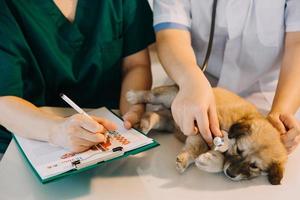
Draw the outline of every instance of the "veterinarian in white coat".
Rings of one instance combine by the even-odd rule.
[[[201,133],[209,144],[212,140],[212,135],[221,136],[219,128],[214,99],[210,86],[217,86],[226,88],[246,98],[254,103],[262,110],[271,110],[268,115],[273,123],[283,135],[283,139],[289,152],[294,149],[299,141],[299,124],[294,116],[300,105],[300,85],[299,81],[300,71],[300,0],[218,0],[214,40],[206,75],[203,74],[199,66],[203,62],[208,44],[211,24],[211,18],[213,0],[154,0],[154,27],[156,31],[158,52],[161,61],[169,76],[179,85],[180,90],[172,106],[173,117],[184,133],[188,135],[194,133],[194,121],[196,121]],[[279,78],[278,90],[275,89]]]

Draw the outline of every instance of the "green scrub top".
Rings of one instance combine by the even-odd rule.
[[[122,69],[121,64],[123,58],[144,49],[155,40],[152,24],[152,12],[146,0],[78,0],[75,19],[72,23],[67,20],[52,0],[29,0],[25,1],[15,0],[0,0],[0,96],[12,95],[21,97],[31,102],[37,106],[67,106],[59,97],[59,93],[63,92],[76,102],[79,106],[93,108],[104,106],[111,108],[118,108],[119,104],[122,76]],[[8,138],[2,130],[1,132],[0,143],[5,143]],[[0,144],[0,151],[5,147]]]

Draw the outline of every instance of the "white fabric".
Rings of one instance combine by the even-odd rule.
[[[218,86],[226,88],[241,95],[246,97],[254,93],[262,93],[266,99],[269,107],[271,106],[276,88],[283,51],[284,36],[286,31],[300,31],[300,0],[219,0],[218,3],[216,23],[216,29],[213,48],[208,68],[208,73],[219,78]],[[207,47],[210,29],[212,4],[213,0],[154,0],[154,26],[161,23],[167,22],[171,22],[184,25],[189,27],[192,38],[192,43],[199,66],[203,61]]]

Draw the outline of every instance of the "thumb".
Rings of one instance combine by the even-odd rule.
[[[282,122],[287,129],[289,130],[295,128],[297,128],[298,122],[292,115],[281,114],[279,117]]]
[[[132,128],[132,126],[139,122],[140,118],[138,114],[139,113],[137,113],[133,111],[131,111],[127,112],[123,117],[124,123],[125,128],[128,129]]]
[[[284,134],[286,131],[285,125],[284,124],[281,119],[280,120],[279,114],[273,114],[272,116],[272,114],[268,116],[268,119],[275,128],[282,134]]]

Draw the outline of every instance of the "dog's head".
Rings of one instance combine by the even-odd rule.
[[[224,174],[232,180],[250,179],[262,175],[267,175],[270,183],[274,185],[278,185],[283,177],[284,168],[287,158],[287,153],[283,145],[280,140],[280,134],[264,117],[250,117],[239,121],[231,126],[228,135],[229,139],[234,140],[233,145],[228,150],[225,155]]]

